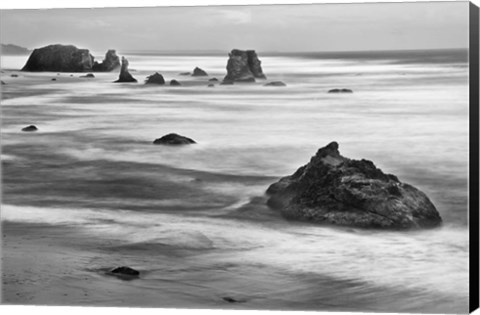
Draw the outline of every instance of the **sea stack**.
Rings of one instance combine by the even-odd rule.
[[[423,228],[435,227],[441,224],[442,220],[434,205],[424,193],[409,184],[400,182],[396,176],[384,173],[368,160],[355,160],[344,157],[339,153],[337,143],[333,142],[318,150],[309,163],[299,168],[293,175],[282,178],[268,188],[267,193],[270,197],[268,201],[269,206],[279,210],[285,218],[295,220],[308,221],[316,223],[368,228],[400,229]]]
[[[42,71],[69,72],[82,72],[91,71],[94,61],[94,57],[90,54],[88,49],[80,49],[72,45],[51,45],[36,49],[31,54],[25,65],[22,69],[22,71],[33,71],[37,72]]]
[[[99,63],[95,61],[92,68],[93,71],[102,72],[109,72],[114,70],[120,67],[120,60],[116,53],[116,51],[112,49],[111,49],[109,50],[108,50],[102,63]]]
[[[261,62],[258,58],[257,53],[253,50],[243,50],[233,49],[229,55],[229,58],[226,69],[227,69],[227,74],[223,81],[226,82],[255,82],[256,78],[262,79],[266,79],[261,67]]]
[[[130,82],[137,82],[137,80],[129,73],[128,68],[129,64],[127,59],[124,57],[122,57],[122,61],[119,78],[115,83]]]
[[[120,64],[118,58],[114,50],[110,50],[106,53],[105,60],[101,63],[95,62],[93,57],[90,53],[88,49],[80,49],[72,45],[51,45],[36,49],[32,52],[22,70],[23,71],[39,72],[41,71],[64,72],[84,72],[97,71],[102,72],[111,71],[117,68]]]

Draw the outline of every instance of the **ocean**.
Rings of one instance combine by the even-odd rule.
[[[116,84],[117,73],[95,73],[95,79],[79,78],[80,73],[19,73],[28,56],[1,56],[2,97],[2,221],[4,229],[3,294],[5,304],[46,304],[309,310],[454,313],[467,312],[469,291],[468,190],[469,131],[468,126],[468,55],[466,50],[420,51],[325,53],[258,53],[268,80],[250,84],[206,86],[211,77],[223,80],[228,54],[212,53],[119,52],[129,60],[132,75],[139,80],[139,84]],[[266,206],[265,191],[269,185],[307,163],[319,148],[337,140],[341,154],[350,158],[372,160],[376,166],[427,193],[443,218],[443,225],[436,229],[399,232],[325,226],[288,221]],[[18,260],[32,268],[46,258],[40,253],[28,255],[28,245],[14,247],[7,240],[20,229],[30,231],[32,237],[22,243],[56,247],[55,253],[73,259],[69,264],[56,260],[65,274],[46,269],[18,276]],[[171,132],[193,138],[198,144],[180,147],[152,145],[153,140]],[[141,271],[141,278],[128,282],[104,275],[106,269],[124,264]],[[182,83],[181,87],[143,85],[143,80],[154,71]],[[208,72],[208,78],[179,75],[198,66]],[[332,88],[349,88],[354,94],[327,94]],[[287,87],[263,87],[263,83],[283,80]],[[32,123],[40,129],[33,134],[19,131]],[[234,297],[239,303],[225,303],[225,296]]]

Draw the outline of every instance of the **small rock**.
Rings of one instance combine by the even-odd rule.
[[[11,74],[11,77],[18,77],[18,75],[16,74]]]
[[[210,87],[214,87],[215,85],[211,83],[206,86]]]
[[[216,82],[220,81],[216,78],[213,78],[209,79],[209,82]]]
[[[7,84],[3,81],[1,81],[1,85],[5,85]]]
[[[195,141],[187,137],[182,136],[174,133],[170,133],[162,137],[155,140],[154,140],[153,144],[172,145],[177,145],[192,144],[196,143]]]
[[[153,84],[164,85],[165,83],[164,77],[160,74],[157,72],[155,72],[155,73],[147,77],[145,84]]]
[[[21,131],[28,132],[33,132],[38,130],[38,128],[34,125],[30,125],[21,129],[23,130]]]
[[[227,80],[226,82],[225,80],[221,82],[220,85],[233,85],[234,83],[234,81]]]
[[[121,266],[123,267],[118,267],[111,270],[110,273],[122,275],[135,276],[139,276],[140,272],[132,268],[125,266]]]
[[[180,82],[176,81],[178,80],[172,79],[170,82],[170,86],[181,86]]]
[[[189,72],[183,72],[178,75],[191,75],[191,73]]]
[[[245,302],[245,300],[241,300],[237,299],[227,296],[226,297],[222,297],[223,300],[230,303],[241,303]]]
[[[193,71],[192,77],[193,76],[208,76],[208,75],[205,71],[200,68],[196,67]]]
[[[94,74],[90,73],[87,74],[83,76],[80,77],[89,78],[95,78]]]
[[[56,81],[57,79],[56,78],[52,78],[51,81]]]
[[[327,92],[329,93],[353,93],[353,91],[349,89],[332,89]]]
[[[270,82],[264,85],[265,86],[286,86],[286,84],[284,82],[280,81],[274,81]]]

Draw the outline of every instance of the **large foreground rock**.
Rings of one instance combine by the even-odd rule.
[[[254,82],[255,78],[266,79],[266,77],[263,73],[261,66],[261,62],[258,58],[257,54],[254,50],[250,50],[242,51],[244,50],[233,49],[229,55],[229,58],[226,69],[227,69],[227,74],[224,79],[224,82]]]
[[[137,82],[137,80],[129,73],[128,68],[129,64],[127,59],[123,57],[122,58],[122,64],[121,66],[119,78],[115,83],[130,82]]]
[[[30,71],[35,72],[44,71],[67,72],[83,72],[98,71],[100,72],[111,71],[119,67],[120,65],[119,59],[114,50],[107,51],[105,59],[102,63],[95,62],[93,57],[90,53],[88,49],[80,49],[72,45],[58,45],[51,45],[36,49],[32,52],[24,67],[23,66],[22,71]]]
[[[319,150],[309,163],[301,167],[292,175],[283,178],[269,187],[267,192],[270,196],[268,202],[269,206],[279,209],[284,216],[289,219],[309,221],[319,223],[368,228],[404,229],[426,227],[433,227],[441,224],[441,218],[435,207],[425,194],[409,184],[400,182],[396,176],[384,173],[368,160],[353,160],[340,155],[337,142],[333,142]]]
[[[88,49],[80,49],[72,45],[50,45],[34,50],[31,54],[25,65],[22,69],[22,71],[43,71],[80,72],[91,71],[94,63],[94,57],[90,54]]]

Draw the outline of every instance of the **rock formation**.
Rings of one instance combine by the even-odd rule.
[[[284,82],[280,81],[273,81],[271,82],[270,82],[266,84],[263,85],[266,86],[280,86],[282,87],[287,85]]]
[[[21,131],[28,132],[33,132],[38,130],[38,128],[34,125],[30,125],[21,129],[23,130]]]
[[[117,55],[115,50],[109,49],[111,50],[108,50],[102,63],[99,63],[95,61],[92,67],[92,70],[98,72],[109,72],[114,70],[120,67],[120,60],[118,56]]]
[[[147,77],[146,81],[145,79],[145,84],[153,84],[164,85],[165,83],[164,77],[160,74],[157,72]]]
[[[208,76],[208,75],[205,71],[200,68],[196,67],[193,71],[192,76]]]
[[[174,79],[173,78],[170,82],[170,86],[181,86],[181,83]]]
[[[349,89],[332,89],[327,92],[329,93],[353,93],[353,91]]]
[[[79,49],[72,45],[50,45],[45,47],[33,50],[26,64],[22,69],[22,71],[49,71],[72,72],[80,72],[91,71],[94,61],[94,59],[87,49]]]
[[[101,71],[112,71],[120,65],[118,58],[114,50],[110,50],[106,53],[105,60],[101,63],[94,62],[94,58],[90,53],[88,49],[80,49],[72,45],[58,45],[51,45],[36,49],[32,52],[24,67],[23,66],[22,71],[35,71],[76,72]]]
[[[270,195],[268,202],[269,206],[280,210],[284,217],[290,219],[337,225],[371,228],[403,229],[438,226],[442,220],[434,205],[424,193],[409,184],[400,182],[396,176],[384,173],[368,160],[353,160],[340,155],[337,142],[333,142],[319,150],[309,163],[301,167],[292,175],[283,178],[269,187],[266,193]]]
[[[171,133],[157,139],[153,142],[154,144],[171,145],[177,145],[192,144],[196,143],[195,141],[187,137],[182,136],[174,133]]]
[[[127,59],[123,57],[122,58],[122,64],[121,66],[119,78],[115,83],[130,82],[137,82],[137,80],[129,73],[128,68],[129,64]]]
[[[255,82],[255,78],[266,79],[266,77],[263,73],[261,66],[261,62],[258,57],[254,50],[241,51],[243,50],[233,49],[229,55],[229,58],[226,69],[227,69],[227,74],[224,79],[224,82],[234,81],[241,82]]]
[[[208,81],[211,82],[218,82],[218,79],[214,77],[214,78],[209,79]]]
[[[118,267],[111,270],[110,273],[117,274],[132,276],[137,276],[141,273],[140,272],[132,268],[125,266],[121,266],[123,267]]]

